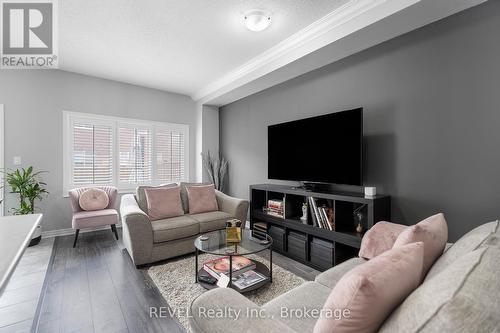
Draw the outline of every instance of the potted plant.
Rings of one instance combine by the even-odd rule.
[[[39,175],[45,171],[33,172],[33,166],[29,167],[15,170],[11,172],[5,172],[5,181],[9,186],[11,190],[11,193],[18,194],[19,198],[19,207],[12,208],[11,211],[14,215],[18,215],[35,214],[35,204],[36,200],[42,200],[44,195],[48,194],[48,191],[45,189],[46,183],[39,180]],[[39,224],[33,235],[29,247],[39,243],[41,239],[41,227]]]

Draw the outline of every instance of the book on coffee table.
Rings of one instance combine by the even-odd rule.
[[[240,290],[244,290],[262,281],[266,280],[265,276],[253,270],[249,270],[239,275],[235,278],[233,278],[233,280],[232,285],[237,287]]]
[[[220,276],[222,274],[229,276],[229,265],[230,261],[228,256],[224,256],[204,263],[203,268],[206,272],[218,280]],[[233,276],[238,275],[247,271],[255,269],[256,265],[253,261],[247,258],[240,256],[232,256],[232,270]]]

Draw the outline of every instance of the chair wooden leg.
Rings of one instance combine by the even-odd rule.
[[[117,241],[119,238],[117,232],[116,226],[117,225],[113,224],[111,225],[111,229],[114,234],[116,238]]]
[[[73,248],[75,248],[77,241],[80,229],[76,229],[74,241]]]

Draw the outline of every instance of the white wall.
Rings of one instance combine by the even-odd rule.
[[[202,152],[204,153],[208,151],[212,153],[217,153],[219,150],[219,108],[215,106],[202,105]],[[208,175],[203,168],[202,179],[204,181],[208,181]]]
[[[47,182],[50,195],[39,204],[39,211],[44,213],[42,225],[44,231],[71,228],[71,211],[68,199],[63,197],[63,159],[62,110],[91,113],[122,117],[179,123],[190,125],[190,179],[196,180],[196,131],[198,124],[196,104],[190,97],[81,75],[57,70],[5,70],[0,72],[0,103],[5,105],[5,167],[10,168],[18,168],[12,164],[14,156],[22,156],[22,167],[33,165],[35,169],[49,171],[43,178]],[[6,210],[16,204],[15,197],[7,194],[6,203]]]

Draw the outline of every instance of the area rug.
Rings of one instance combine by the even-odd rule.
[[[194,256],[178,259],[161,265],[151,267],[147,270],[149,275],[171,308],[179,321],[188,332],[191,332],[186,311],[189,307],[192,300],[208,290],[195,283],[194,282],[194,271],[195,261]],[[255,303],[261,305],[294,288],[302,284],[305,280],[291,272],[284,269],[273,263],[273,283],[270,283],[257,290],[243,294],[249,299]],[[200,268],[203,262],[216,258],[216,256],[206,254],[199,255]],[[261,257],[249,255],[249,258],[257,260],[265,264],[269,267],[269,261]]]

